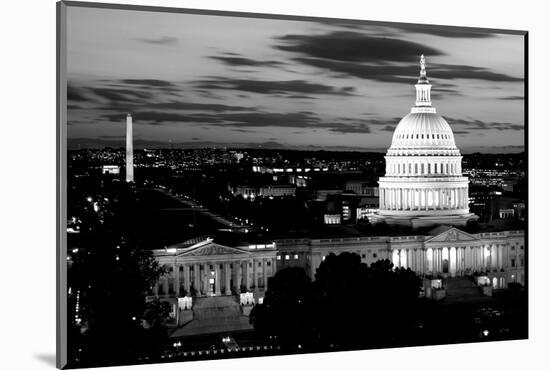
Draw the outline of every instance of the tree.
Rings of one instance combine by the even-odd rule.
[[[257,332],[266,337],[276,337],[282,344],[292,344],[303,343],[308,340],[311,333],[311,282],[303,269],[296,267],[290,267],[279,271],[269,281],[269,288],[265,295],[263,303],[255,306],[250,315],[250,320]]]
[[[421,281],[411,269],[395,268],[389,260],[378,261],[368,266],[361,261],[361,257],[354,253],[344,252],[338,255],[328,254],[315,273],[315,281],[309,283],[305,270],[298,268],[288,268],[279,271],[271,281],[263,304],[254,308],[251,319],[256,330],[265,336],[276,336],[279,343],[290,345],[297,343],[325,348],[336,345],[348,348],[378,346],[404,343],[414,324],[415,313]]]
[[[69,346],[73,349],[74,359],[78,358],[81,364],[114,364],[126,362],[135,362],[137,357],[144,355],[152,356],[150,348],[159,348],[166,336],[162,322],[167,313],[162,310],[152,310],[152,306],[146,303],[146,297],[151,294],[152,287],[165,271],[154,258],[150,251],[139,248],[135,242],[130,225],[123,220],[126,214],[132,210],[132,190],[123,185],[108,194],[94,194],[91,201],[85,200],[81,208],[82,229],[79,246],[72,255],[71,265],[68,271],[68,282],[71,289],[70,301],[75,303],[78,294],[78,323],[75,317],[69,317],[69,322],[74,326],[69,339]],[[155,325],[151,326],[155,330],[145,329],[142,325],[142,319],[152,320],[151,313],[159,315]],[[97,202],[92,209],[86,203]],[[109,199],[108,203],[99,199]]]

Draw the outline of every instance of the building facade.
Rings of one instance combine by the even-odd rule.
[[[166,267],[167,272],[154,288],[154,295],[171,300],[184,295],[199,296],[234,295],[249,291],[261,297],[268,286],[268,281],[277,271],[287,267],[302,267],[313,280],[317,269],[327,255],[345,252],[358,253],[364,263],[370,264],[379,260],[388,259],[397,267],[409,268],[424,278],[449,278],[473,275],[483,275],[494,289],[506,288],[510,282],[525,284],[525,236],[523,230],[469,233],[457,228],[479,218],[469,211],[468,178],[462,175],[461,163],[462,157],[455,143],[453,133],[449,125],[431,105],[431,86],[426,76],[425,61],[422,55],[420,77],[416,86],[416,104],[396,127],[391,145],[386,156],[386,175],[379,180],[379,210],[373,214],[365,210],[365,216],[374,222],[415,227],[431,227],[431,231],[402,236],[378,236],[316,239],[310,238],[276,240],[269,244],[232,247],[220,244],[209,238],[195,243],[177,245],[153,252],[158,262]],[[272,186],[269,190],[237,186],[233,192],[245,197],[290,195],[295,193],[295,186],[276,187]],[[327,214],[323,216],[326,224],[341,224],[341,214]],[[359,194],[365,193],[365,184],[349,184],[351,190]],[[326,194],[319,190],[317,200],[325,200],[332,190],[325,190]],[[343,193],[340,188],[335,194]]]
[[[451,226],[438,226],[427,235],[381,236],[321,239],[284,239],[276,241],[277,251],[277,269],[288,267],[303,267],[308,273],[310,278],[314,279],[316,270],[327,255],[348,252],[358,254],[364,263],[368,264],[385,259],[391,260],[395,267],[410,268],[420,276],[447,278],[474,275],[485,275],[490,279],[494,289],[507,288],[508,283],[515,282],[523,285],[525,281],[525,231],[519,230],[471,234]]]
[[[164,298],[176,298],[186,296],[201,297],[227,295],[237,295],[243,292],[252,292],[263,293],[267,287],[267,279],[276,273],[276,251],[275,244],[258,244],[239,247],[232,247],[216,243],[212,238],[206,238],[205,240],[195,243],[175,245],[168,248],[153,251],[154,256],[161,266],[165,267],[166,272],[153,288],[153,295]]]
[[[238,294],[252,291],[257,298],[262,298],[268,286],[268,279],[279,270],[289,267],[302,267],[311,279],[315,279],[315,272],[326,256],[346,252],[357,253],[365,264],[370,264],[379,260],[389,259],[397,267],[409,268],[424,278],[449,278],[474,275],[487,276],[494,289],[506,288],[510,282],[525,284],[525,236],[522,230],[477,233],[471,234],[451,226],[438,226],[426,235],[353,237],[318,239],[314,238],[280,239],[272,243],[239,247],[231,247],[219,244],[208,238],[200,242],[188,245],[181,245],[154,251],[154,256],[167,272],[153,288],[153,295],[164,299],[173,300],[183,296],[202,297]]]

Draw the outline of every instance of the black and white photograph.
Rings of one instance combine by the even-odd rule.
[[[57,366],[72,368],[197,361],[528,339],[528,279],[527,31],[184,9],[159,9],[66,1],[57,3],[59,106],[60,207],[58,286],[63,364]]]

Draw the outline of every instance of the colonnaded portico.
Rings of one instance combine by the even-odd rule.
[[[303,267],[313,279],[316,270],[329,253],[338,254],[344,252],[355,253],[361,257],[362,262],[369,264],[382,259],[390,259],[395,267],[409,268],[421,276],[428,276],[448,278],[481,274],[490,278],[494,288],[506,288],[509,282],[525,284],[525,236],[523,230],[515,230],[491,232],[484,232],[472,234],[451,226],[442,225],[434,228],[426,235],[375,236],[317,239],[312,238],[276,240],[278,269],[289,267]]]
[[[179,297],[187,295],[196,297],[209,296],[232,295],[247,291],[257,292],[266,290],[268,278],[275,273],[275,265],[276,253],[274,245],[251,245],[244,247],[231,247],[215,243],[212,238],[207,238],[203,241],[187,246],[176,246],[154,251],[154,255],[158,262],[165,267],[166,273],[153,288],[153,295],[161,297]]]

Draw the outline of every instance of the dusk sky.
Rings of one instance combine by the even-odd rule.
[[[524,39],[522,35],[503,34],[427,26],[418,28],[397,24],[389,26],[317,21],[295,21],[68,7],[68,126],[69,148],[85,147],[123,146],[126,112],[133,114],[135,146],[139,148],[224,146],[340,150],[385,151],[390,144],[393,131],[401,118],[408,113],[415,100],[414,86],[419,74],[419,54],[426,55],[427,74],[432,86],[432,101],[437,110],[451,125],[461,152],[515,152],[524,150]]]

